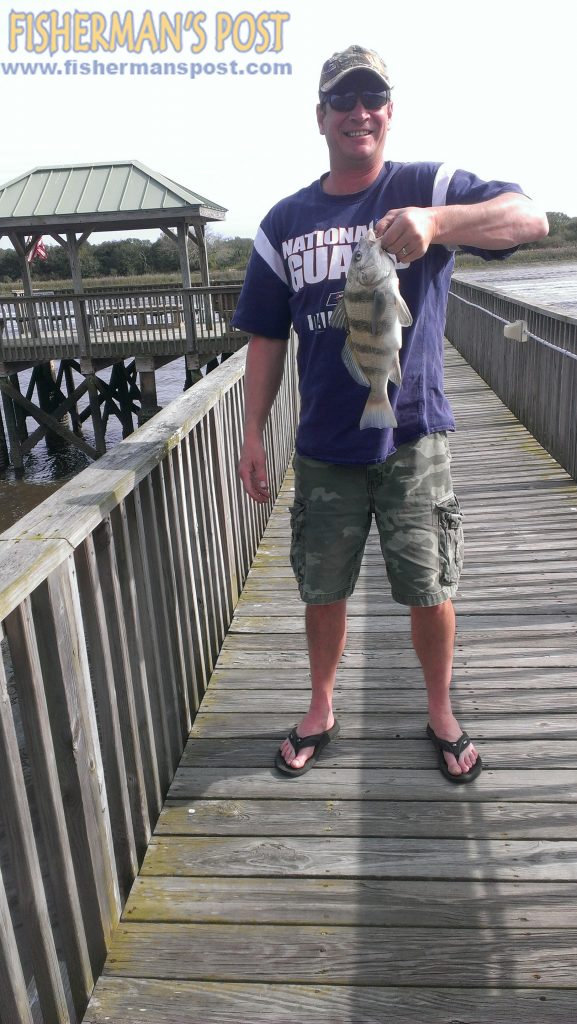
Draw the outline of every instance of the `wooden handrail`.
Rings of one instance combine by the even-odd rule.
[[[245,351],[239,352],[0,536],[0,774],[2,794],[0,813],[0,1006],[10,1008],[10,1024],[30,1024],[35,997],[47,1023],[80,1021],[133,880],[141,862],[272,506],[256,506],[244,493],[236,472],[242,428]],[[273,501],[284,475],[293,446],[297,401],[293,350],[266,431]]]
[[[577,480],[577,421],[574,414],[577,403],[577,361],[564,355],[564,351],[577,355],[577,318],[517,299],[511,298],[492,288],[471,283],[457,276],[452,280],[447,313],[446,332],[448,339],[543,446],[573,478]],[[504,338],[504,322],[511,323],[522,320],[527,326],[527,342],[520,342]],[[540,343],[538,338],[556,347],[551,348]]]

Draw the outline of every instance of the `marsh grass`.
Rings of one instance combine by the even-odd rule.
[[[181,278],[178,272],[172,273],[133,275],[124,277],[114,276],[95,278],[87,278],[83,283],[87,292],[95,289],[108,291],[153,288],[172,288],[181,286]],[[492,267],[505,267],[511,264],[533,264],[577,260],[577,244],[560,247],[544,247],[531,250],[523,249],[512,255],[505,261],[491,263]],[[72,291],[72,281],[68,279],[37,279],[33,281],[34,291]],[[244,268],[232,268],[212,273],[211,283],[216,285],[237,282],[244,277]],[[473,267],[487,266],[487,262],[480,258],[466,253],[456,253],[455,264],[457,269]],[[16,290],[22,290],[22,281],[0,282],[0,295],[9,296]],[[192,286],[202,285],[199,272],[192,272]]]
[[[85,278],[84,287],[87,292],[95,289],[111,291],[118,289],[171,288],[180,287],[182,283],[181,275],[177,272],[172,273],[133,275],[124,277],[120,276],[111,276],[96,278]],[[33,291],[73,291],[72,279],[55,279],[37,278],[33,278]],[[217,285],[231,283],[241,280],[244,275],[244,270],[221,270],[211,275],[211,284]],[[12,295],[14,290],[22,290],[22,280],[0,282],[0,295]],[[202,285],[199,271],[191,273],[193,287]]]

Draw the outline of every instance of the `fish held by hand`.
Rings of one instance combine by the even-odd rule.
[[[398,279],[393,260],[381,247],[380,241],[370,229],[360,242],[353,255],[342,297],[331,318],[331,327],[346,329],[348,333],[342,354],[343,361],[354,381],[371,389],[360,421],[360,429],[396,427],[397,423],[387,392],[389,379],[399,387],[401,383],[401,372],[399,354],[402,344],[402,328],[412,325],[412,316],[400,293]]]

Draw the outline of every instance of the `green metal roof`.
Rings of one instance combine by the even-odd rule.
[[[135,161],[37,168],[0,186],[0,231],[22,228],[81,226],[144,226],[148,221],[152,224],[187,219],[199,221],[225,219],[225,208]]]

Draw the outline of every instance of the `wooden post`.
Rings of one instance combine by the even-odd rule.
[[[22,968],[3,880],[0,871],[0,1003],[6,1016],[6,1020],[13,1021],[17,1024],[33,1024],[33,1019],[28,998],[26,984]]]
[[[199,369],[193,368],[189,368],[187,365],[185,372],[185,386],[184,390],[186,390],[193,386],[201,380],[202,380],[202,374]]]
[[[3,418],[0,412],[0,469],[6,468],[10,461]]]
[[[187,358],[186,362],[187,368],[194,360],[194,356],[198,354],[198,348],[196,336],[196,328],[195,315],[190,294],[190,290],[192,286],[188,253],[188,225],[184,223],[177,226],[177,241],[183,288],[183,312],[185,325]]]
[[[122,424],[122,431],[123,439],[130,435],[134,431],[134,427],[132,417],[132,400],[129,391],[127,370],[123,361],[113,367],[111,374],[110,383],[116,390],[120,412],[119,418]]]
[[[38,396],[38,404],[42,410],[52,415],[61,403],[65,401],[65,397],[56,382],[53,360],[39,365],[34,368],[33,377]],[[62,446],[60,436],[49,430],[46,435],[46,444],[48,449],[54,448],[59,451]],[[68,417],[63,415],[61,422],[67,421]]]
[[[21,443],[19,439],[13,401],[8,395],[2,392],[2,399],[10,447],[10,456],[13,467],[17,473],[22,473],[24,465],[21,449]],[[5,380],[9,382],[8,376]]]
[[[138,418],[139,426],[145,422],[161,410],[158,404],[155,373],[155,369],[141,370],[139,371],[141,398],[141,406]]]
[[[18,438],[21,443],[27,439],[28,435],[26,420],[24,409],[15,402],[13,405]],[[9,379],[13,387],[20,393],[20,384],[18,374],[16,373],[10,375]]]
[[[86,375],[91,413],[95,437],[95,447],[100,454],[104,454],[106,450],[105,434],[100,405],[99,394],[95,379],[95,373]]]
[[[77,238],[75,232],[68,232],[66,236],[71,270],[71,275],[75,294],[72,301],[73,305],[80,356],[85,358],[89,353],[89,335],[85,304],[83,300],[83,285],[79,254],[80,243],[85,240],[86,236],[82,236],[80,242]]]
[[[32,297],[33,291],[30,269],[30,265],[27,259],[28,252],[25,241],[25,236],[14,233],[9,235],[11,241],[18,255],[22,277],[23,291],[25,296]],[[33,339],[37,340],[39,336],[37,320],[36,319],[36,310],[32,303],[24,303],[24,314],[29,324],[30,335]],[[36,235],[30,245],[34,245],[38,235]]]
[[[58,1024],[70,1024],[70,1020],[50,920],[41,868],[34,836],[34,828],[28,801],[17,736],[11,711],[4,665],[0,658],[0,761],[3,770],[2,787],[3,808],[17,880],[28,954],[33,967],[40,1003],[45,1019]]]
[[[204,226],[200,224],[195,224],[195,236],[199,251],[199,260],[201,279],[202,284],[208,288],[210,285],[210,279]],[[208,330],[212,329],[213,321],[211,298],[208,293],[204,298],[205,312],[205,322]]]
[[[73,395],[75,388],[71,364],[70,360],[63,360],[64,368],[64,374],[68,396]],[[76,434],[81,434],[81,422],[79,416],[77,403],[75,403],[70,410],[70,414],[73,432]]]

